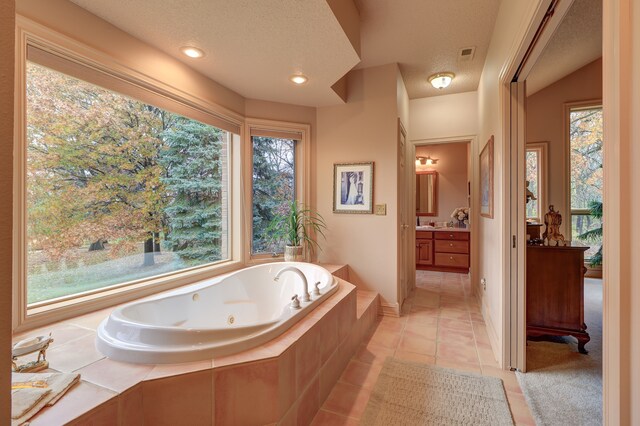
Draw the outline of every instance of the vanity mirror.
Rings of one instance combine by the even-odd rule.
[[[416,216],[437,216],[437,181],[438,173],[435,171],[416,171]]]

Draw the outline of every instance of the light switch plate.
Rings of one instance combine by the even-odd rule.
[[[386,204],[376,204],[375,207],[375,214],[378,215],[386,215]]]

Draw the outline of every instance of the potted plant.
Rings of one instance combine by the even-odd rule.
[[[272,221],[267,229],[270,240],[274,246],[279,247],[284,243],[285,245],[284,255],[285,261],[298,261],[304,259],[304,249],[308,253],[312,253],[315,247],[319,247],[316,239],[319,234],[326,239],[324,232],[327,228],[326,223],[322,216],[317,212],[293,200],[290,204],[288,213],[282,214],[277,214]]]
[[[593,229],[587,231],[578,236],[578,238],[588,241],[596,242],[601,240],[603,235],[603,227],[601,222],[600,225]],[[603,216],[603,205],[601,201],[591,201],[589,204],[590,215],[597,220],[601,220]],[[603,258],[602,257],[602,246],[600,246],[597,252],[590,258],[590,267],[595,268],[602,265]]]

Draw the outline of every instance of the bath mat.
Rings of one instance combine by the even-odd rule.
[[[506,397],[502,381],[498,378],[488,377],[399,360],[388,357],[385,361],[360,423],[364,426],[419,425],[514,425]]]

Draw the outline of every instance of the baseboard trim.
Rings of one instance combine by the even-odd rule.
[[[400,317],[400,307],[398,303],[391,304],[391,303],[381,301],[380,305],[380,309],[379,311],[380,315],[385,316],[396,317]]]
[[[500,368],[504,368],[502,356],[501,346],[499,345],[499,341],[498,336],[492,321],[491,317],[488,313],[488,311],[484,305],[482,309],[485,321],[487,332],[491,346],[495,356]]]

